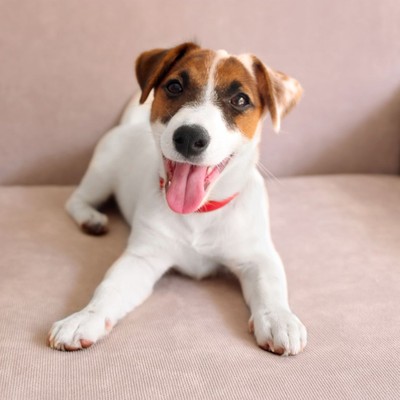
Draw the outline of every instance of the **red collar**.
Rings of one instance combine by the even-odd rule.
[[[196,209],[196,213],[200,213],[213,211],[223,207],[224,206],[233,200],[239,193],[236,193],[231,196],[227,198],[220,201],[217,201],[211,200],[207,202],[197,210]],[[162,189],[165,187],[165,183],[164,179],[160,177],[159,179],[160,189]]]
[[[196,211],[197,213],[208,212],[213,211],[223,207],[236,197],[239,193],[236,193],[231,196],[223,200],[219,201],[217,201],[211,200],[207,202]]]

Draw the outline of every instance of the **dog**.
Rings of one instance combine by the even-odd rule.
[[[256,167],[262,122],[268,113],[271,117],[274,130],[279,131],[281,119],[300,99],[303,89],[296,80],[263,64],[257,57],[248,54],[233,56],[223,50],[215,51],[202,48],[193,43],[185,43],[169,49],[157,49],[141,53],[136,62],[136,75],[141,90],[140,98],[133,98],[125,111],[120,124],[105,135],[97,146],[90,164],[80,184],[66,203],[66,210],[85,232],[97,235],[107,232],[107,217],[96,209],[113,194],[125,219],[133,228],[126,249],[108,271],[86,307],[66,318],[53,324],[48,337],[49,347],[60,350],[71,351],[89,347],[109,333],[118,321],[140,304],[150,295],[157,280],[171,268],[196,279],[207,277],[223,267],[232,272],[240,282],[245,300],[250,309],[249,328],[260,348],[279,355],[296,355],[305,349],[307,338],[306,329],[289,307],[284,267],[271,239],[269,223],[267,196],[263,179]]]

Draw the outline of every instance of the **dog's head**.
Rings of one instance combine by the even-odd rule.
[[[269,112],[275,130],[279,131],[281,118],[296,104],[302,93],[301,86],[296,80],[265,66],[259,59],[251,55],[232,56],[223,51],[215,51],[203,49],[193,43],[186,43],[170,49],[157,49],[142,53],[136,63],[137,78],[142,91],[140,102],[145,102],[151,91],[155,90],[151,111],[151,123],[156,142],[161,151],[166,179],[166,198],[171,209],[179,213],[190,213],[196,211],[206,200],[217,183],[229,169],[232,162],[250,144],[258,143],[261,119]]]

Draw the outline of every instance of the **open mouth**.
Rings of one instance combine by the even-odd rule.
[[[178,213],[185,214],[194,212],[199,209],[203,202],[209,187],[220,175],[232,157],[231,155],[218,164],[213,166],[203,166],[176,162],[163,157],[167,178],[165,186],[167,203],[172,210]]]

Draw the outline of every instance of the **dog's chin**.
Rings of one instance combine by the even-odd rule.
[[[167,179],[165,183],[166,199],[169,206],[175,213],[186,214],[196,212],[204,203],[210,189],[218,179],[225,168],[228,164],[233,155],[227,157],[216,165],[196,165],[189,163],[184,163],[171,160],[163,156],[164,165]]]

